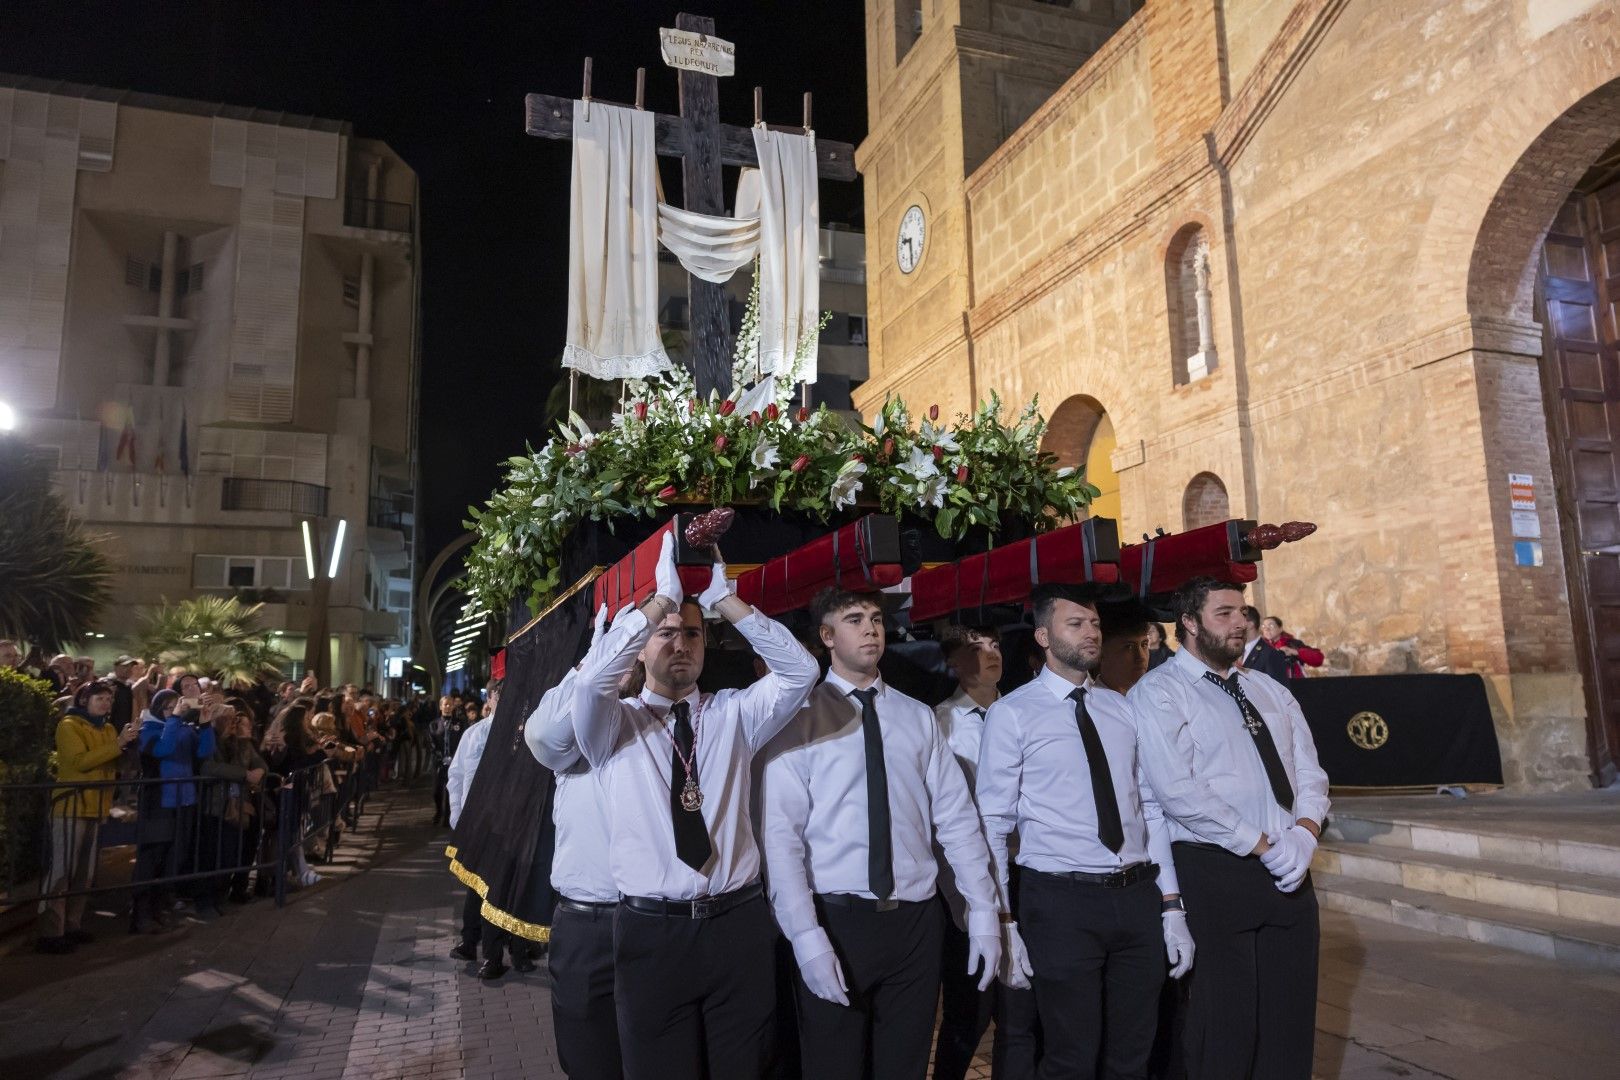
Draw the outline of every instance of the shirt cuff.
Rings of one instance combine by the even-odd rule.
[[[999,913],[993,910],[974,909],[969,911],[967,919],[967,932],[970,937],[994,937],[999,938],[1001,934]]]
[[[801,968],[812,959],[833,951],[833,947],[825,930],[818,925],[793,937],[792,945],[797,963]]]
[[[1240,856],[1248,856],[1259,843],[1263,836],[1263,831],[1257,827],[1241,822],[1233,831],[1233,842],[1227,847],[1231,852]]]

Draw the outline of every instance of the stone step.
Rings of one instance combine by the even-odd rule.
[[[1314,871],[1312,877],[1322,908],[1387,922],[1437,934],[1506,948],[1585,968],[1620,973],[1620,927],[1574,920],[1411,889],[1401,886]]]
[[[1312,868],[1341,877],[1368,881],[1578,921],[1620,926],[1620,879],[1527,866],[1520,864],[1325,838]]]
[[[1579,842],[1493,829],[1488,825],[1432,822],[1388,813],[1370,813],[1356,809],[1351,801],[1350,807],[1334,807],[1324,834],[1330,839],[1389,848],[1444,855],[1620,880],[1620,836],[1614,844]]]

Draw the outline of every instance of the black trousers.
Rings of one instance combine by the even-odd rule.
[[[1179,843],[1174,845],[1177,874],[1188,911],[1188,924],[1198,952],[1191,972],[1182,1049],[1190,1080],[1308,1080],[1313,1062],[1319,942],[1319,907],[1309,878],[1292,894],[1281,893],[1257,856],[1240,857],[1213,846]]]
[[[942,895],[938,900],[942,907],[941,996],[939,1029],[935,1048],[932,1080],[964,1080],[978,1046],[992,1020],[997,990],[1001,988],[996,982],[983,993],[978,988],[979,976],[966,974],[970,941],[966,932],[958,928],[950,914],[948,905]]]
[[[1035,1080],[1044,1047],[1034,992],[1030,989],[1012,989],[998,982],[990,989],[995,998],[995,1028],[992,1045],[992,1080]]]
[[[483,901],[477,892],[469,887],[466,891],[462,910],[461,943],[464,948],[475,953],[482,947],[482,954],[485,959],[502,960],[505,948],[511,936],[508,932],[483,918],[481,912]]]
[[[448,779],[448,763],[442,763],[435,768],[433,793],[435,809],[434,822],[442,820],[448,822],[449,802],[447,787]]]
[[[1155,881],[1145,880],[1124,888],[1106,888],[1024,869],[1018,915],[1020,927],[1035,973],[1031,980],[1045,1042],[1038,1075],[1044,1080],[1106,1078],[1110,1080],[1139,1080],[1144,1077],[1156,1027],[1157,1003],[1166,972],[1160,910],[1161,893]]]
[[[826,904],[817,898],[817,914],[832,943],[848,985],[849,1007],[825,1001],[811,993],[801,978],[796,981],[803,1076],[815,1080],[862,1080],[863,1075],[886,1080],[922,1080],[927,1074],[928,1056],[939,993],[943,911],[936,899],[901,903],[893,910],[881,912]]]
[[[761,896],[708,919],[642,914],[621,904],[614,916],[614,992],[625,1075],[630,1080],[750,1080],[770,1069],[775,1000],[774,927],[766,899]]]
[[[560,1066],[569,1080],[620,1080],[623,1074],[614,992],[613,907],[587,913],[558,907],[552,918],[548,960],[555,1034]]]

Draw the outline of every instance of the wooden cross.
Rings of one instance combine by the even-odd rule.
[[[724,214],[723,165],[756,166],[757,160],[750,128],[719,123],[717,76],[681,68],[678,73],[679,115],[655,114],[656,149],[659,156],[681,158],[684,205],[687,210],[708,215]],[[700,397],[715,389],[723,396],[731,391],[731,344],[725,287],[689,274],[689,300],[694,378]],[[573,100],[552,95],[530,94],[526,96],[526,132],[531,135],[556,139],[572,138]],[[851,144],[816,139],[819,177],[852,182],[856,177]],[[676,29],[704,35],[714,35],[714,19],[682,13],[676,19]],[[585,100],[590,100],[590,60],[586,60]],[[805,94],[804,130],[810,128],[809,96]],[[641,81],[639,72],[636,108],[641,108]],[[756,115],[760,109],[760,91],[755,89]]]

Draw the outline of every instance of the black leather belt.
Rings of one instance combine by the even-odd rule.
[[[693,900],[672,900],[648,897],[624,896],[620,902],[624,907],[644,914],[699,919],[715,917],[762,895],[763,890],[759,882],[715,896],[698,898]]]
[[[596,902],[575,900],[565,897],[559,897],[557,905],[559,909],[592,916],[611,912],[617,908],[617,902]]]
[[[1099,885],[1105,888],[1125,888],[1141,882],[1157,880],[1160,866],[1152,862],[1142,862],[1111,873],[1065,872],[1038,871],[1028,867],[1023,868],[1026,873],[1072,882]]]
[[[885,912],[929,902],[930,901],[905,901],[894,899],[878,899],[850,894],[816,894],[815,900],[826,905],[848,909],[875,912]]]

